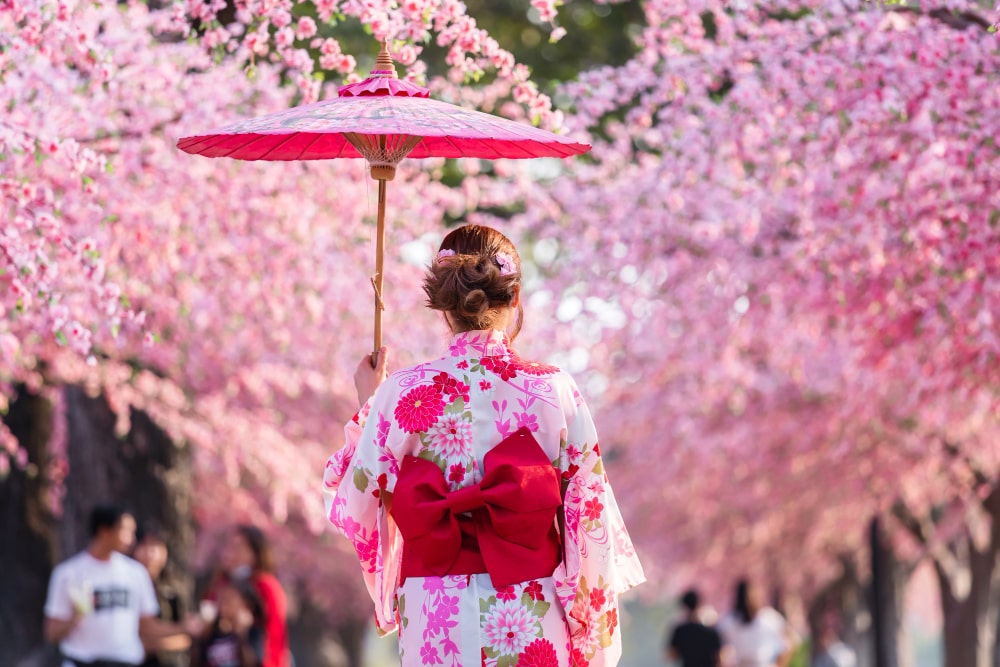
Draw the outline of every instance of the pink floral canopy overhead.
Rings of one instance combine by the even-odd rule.
[[[382,298],[385,225],[386,182],[394,179],[397,164],[406,157],[421,158],[429,157],[494,159],[564,158],[590,151],[589,145],[528,125],[431,99],[426,88],[399,79],[385,42],[368,79],[339,88],[338,97],[239,122],[211,132],[179,139],[178,148],[190,154],[246,160],[290,161],[364,157],[369,162],[371,177],[379,182],[376,266],[372,281],[375,292],[374,352],[381,347],[383,302]]]

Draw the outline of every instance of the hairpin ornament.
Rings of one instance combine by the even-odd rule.
[[[501,252],[496,254],[495,259],[499,266],[501,275],[506,276],[517,274],[517,269],[513,257],[506,253]]]
[[[517,271],[516,263],[511,255],[507,253],[500,252],[493,257],[500,269],[500,274],[504,276],[516,275]],[[434,261],[440,264],[445,258],[455,256],[457,252],[452,249],[440,249]]]

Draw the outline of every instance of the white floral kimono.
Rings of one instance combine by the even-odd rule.
[[[323,480],[328,518],[355,546],[374,605],[380,634],[399,629],[402,665],[429,665],[505,667],[612,667],[621,655],[621,633],[618,624],[618,595],[645,580],[603,467],[594,423],[571,377],[555,367],[521,360],[510,348],[502,331],[470,331],[454,336],[446,357],[393,373],[345,428],[347,445],[328,460]],[[482,482],[486,453],[523,427],[530,431],[561,479],[564,515],[559,562],[552,575],[495,588],[489,573],[400,577],[404,538],[383,500],[390,504],[402,463],[408,455],[436,463],[452,492]]]

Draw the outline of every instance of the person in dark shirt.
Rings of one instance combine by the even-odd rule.
[[[218,589],[218,617],[192,657],[191,667],[259,667],[263,666],[265,635],[262,628],[263,616],[262,603],[251,583],[245,581],[235,581],[221,585]]]
[[[139,526],[136,532],[136,541],[132,557],[143,565],[148,571],[153,584],[160,610],[158,618],[174,624],[181,624],[185,619],[185,609],[182,598],[164,574],[168,563],[169,553],[166,539],[155,526],[147,525]],[[182,634],[164,640],[144,641],[147,656],[141,667],[188,667],[188,650],[191,645],[190,635]]]
[[[670,659],[681,662],[682,667],[719,667],[722,644],[719,633],[712,627],[705,625],[700,618],[700,597],[697,591],[689,590],[681,597],[681,602],[686,611],[686,619],[674,628],[667,647]]]

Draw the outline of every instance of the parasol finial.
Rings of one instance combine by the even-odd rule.
[[[372,78],[389,78],[396,79],[398,77],[391,54],[388,47],[387,40],[382,40],[380,51],[377,56],[374,67],[371,71],[369,77]]]

